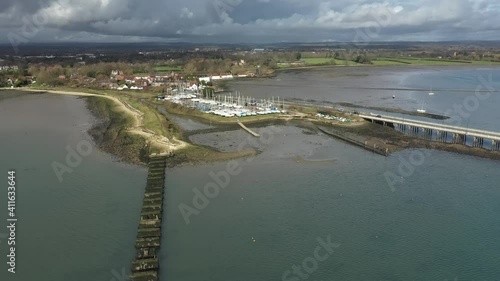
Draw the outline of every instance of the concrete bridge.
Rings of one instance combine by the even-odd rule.
[[[420,137],[435,141],[468,145],[474,147],[485,148],[494,151],[500,151],[500,132],[495,132],[475,129],[428,122],[410,119],[406,119],[390,116],[359,114],[359,117],[371,122],[391,127],[403,133],[411,136]]]

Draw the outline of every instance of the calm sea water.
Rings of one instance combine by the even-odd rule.
[[[15,168],[17,179],[17,259],[16,274],[7,273],[7,241],[0,236],[1,258],[0,280],[15,281],[47,280],[56,281],[76,280],[80,281],[97,280],[113,280],[113,273],[121,272],[122,268],[128,269],[134,255],[133,248],[145,182],[146,170],[139,167],[118,163],[114,158],[95,149],[76,166],[71,173],[63,174],[61,183],[52,168],[53,161],[66,165],[67,147],[74,149],[84,140],[90,139],[85,132],[92,122],[83,100],[73,97],[49,95],[27,95],[19,98],[3,100],[0,104],[0,170],[4,178],[0,204],[0,233],[6,234],[7,202],[7,171]]]
[[[228,146],[258,146],[264,152],[252,160],[237,160],[239,174],[229,177],[229,183],[186,223],[179,209],[180,204],[193,207],[194,188],[201,190],[215,179],[210,175],[227,171],[226,163],[168,169],[161,274],[162,280],[199,281],[240,280],[283,280],[283,274],[294,266],[309,266],[321,238],[341,245],[307,274],[307,280],[500,280],[500,162],[437,151],[407,150],[386,158],[364,151],[323,135],[311,135],[296,127],[271,126],[262,129],[260,141],[239,132],[220,134],[221,142]],[[145,169],[120,163],[96,149],[60,183],[52,170],[51,162],[65,162],[66,146],[74,147],[87,137],[84,132],[92,121],[84,107],[83,101],[76,98],[46,95],[30,96],[0,101],[0,147],[2,172],[14,167],[18,170],[19,255],[17,276],[7,275],[5,266],[0,272],[0,280],[117,280],[123,267],[127,270],[134,254],[133,243],[141,205],[146,173]],[[433,87],[436,94],[428,104],[429,108],[440,108],[464,98],[458,94],[444,94],[437,89],[466,88],[475,89],[475,81],[460,86],[458,82],[440,85],[436,76],[451,77],[462,71],[473,77],[486,74],[471,69],[446,71],[433,74],[431,70],[411,69],[406,71],[386,69],[382,74],[333,78],[302,73],[287,73],[276,78],[296,86],[283,89],[272,86],[275,91],[305,96],[313,89],[328,88],[337,83],[349,85],[348,79],[365,86],[380,80],[386,81],[380,87],[415,87],[414,83]],[[333,99],[347,102],[384,103],[383,95],[394,92],[369,89],[343,89],[352,92]],[[495,93],[480,112],[487,120],[478,117],[470,119],[488,128],[495,128],[499,113],[494,109],[498,97]],[[418,100],[422,92],[401,91],[401,99]],[[385,177],[388,172],[400,178],[391,188]],[[268,87],[269,79],[247,86],[252,89]],[[411,172],[399,169],[402,161],[413,161]],[[284,280],[306,280],[292,273]],[[5,222],[6,211],[0,214],[0,223]],[[1,200],[0,209],[6,210],[6,201]],[[0,263],[5,265],[6,257],[2,252]],[[493,78],[498,84],[498,70]],[[5,239],[0,244],[4,253]],[[293,81],[294,74],[302,81]]]
[[[500,119],[500,113],[497,109],[500,102],[500,68],[461,68],[443,67],[427,68],[419,67],[413,68],[376,67],[372,68],[345,68],[323,69],[311,71],[295,71],[285,72],[274,78],[254,80],[240,80],[229,83],[230,88],[243,94],[263,98],[271,97],[312,99],[317,101],[346,102],[360,105],[403,109],[415,112],[422,107],[430,113],[446,115],[452,118],[446,122],[451,124],[500,131],[500,125],[496,120]],[[495,91],[489,94],[475,91]],[[463,113],[455,108],[463,107]],[[429,96],[431,89],[436,95]],[[419,118],[411,116],[404,116],[408,118]]]
[[[405,151],[386,158],[363,151],[324,136],[305,135],[298,129],[284,126],[281,133],[276,135],[263,154],[251,162],[239,161],[242,173],[230,178],[230,184],[197,215],[189,216],[190,224],[186,223],[179,209],[180,203],[193,206],[194,188],[203,189],[207,183],[214,182],[210,174],[227,170],[224,164],[169,170],[168,182],[167,234],[163,239],[167,246],[161,251],[167,270],[162,272],[163,280],[302,280],[304,279],[282,279],[283,273],[312,256],[319,239],[331,236],[331,241],[342,245],[325,261],[320,263],[308,280],[456,280],[500,280],[500,238],[500,206],[499,173],[500,163],[443,152],[425,151],[425,162],[392,191],[384,176],[387,171],[399,174],[400,157],[408,160],[415,151]],[[310,159],[333,159],[335,162],[296,162],[295,154]]]

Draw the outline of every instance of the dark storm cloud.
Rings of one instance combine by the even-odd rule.
[[[362,33],[366,40],[438,40],[461,39],[500,39],[500,21],[498,17],[500,6],[495,0],[388,0],[339,0],[335,1],[317,0],[152,0],[145,1],[131,0],[3,0],[0,3],[0,41],[8,41],[8,34],[21,34],[28,23],[33,23],[33,17],[44,24],[37,25],[36,32],[31,33],[28,39],[32,41],[101,41],[184,40],[200,42],[325,41],[347,41],[359,39]]]

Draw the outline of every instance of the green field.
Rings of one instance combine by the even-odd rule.
[[[434,66],[432,65],[441,66],[456,66],[479,65],[500,65],[500,62],[482,61],[453,60],[448,59],[426,58],[419,58],[406,57],[402,58],[376,58],[372,60],[372,64],[360,64],[349,60],[347,65],[352,66],[359,66],[363,65],[368,66],[372,65],[377,66],[398,66],[411,65]],[[330,58],[302,58],[301,61],[305,63],[305,66],[336,65],[342,66],[346,65],[346,61]],[[285,68],[288,66],[283,66],[279,68]]]
[[[425,58],[378,58],[372,60],[373,65],[383,66],[398,65],[431,65],[429,66],[435,65],[448,66],[452,65],[455,66],[478,65],[500,65],[500,63],[496,62],[486,61],[476,61],[454,60],[443,59]]]
[[[306,65],[327,65],[331,64],[338,65],[346,65],[346,61],[332,58],[302,58],[301,61],[305,62]],[[358,63],[351,61],[347,61],[348,65],[359,65]]]
[[[177,72],[181,72],[183,68],[181,65],[165,65],[163,66],[158,66],[154,67],[154,70],[157,72],[173,72],[171,71]]]

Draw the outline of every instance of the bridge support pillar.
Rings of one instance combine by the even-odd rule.
[[[447,143],[448,139],[448,132],[444,131],[437,131],[438,139],[438,141],[445,143]]]
[[[433,138],[433,131],[434,130],[430,129],[428,131],[428,136],[429,140],[432,140]]]
[[[484,145],[484,138],[478,137],[474,137],[473,143],[473,147],[480,148],[482,148]]]
[[[465,144],[466,142],[466,136],[464,135],[454,133],[453,135],[454,137],[454,143],[457,144]]]

